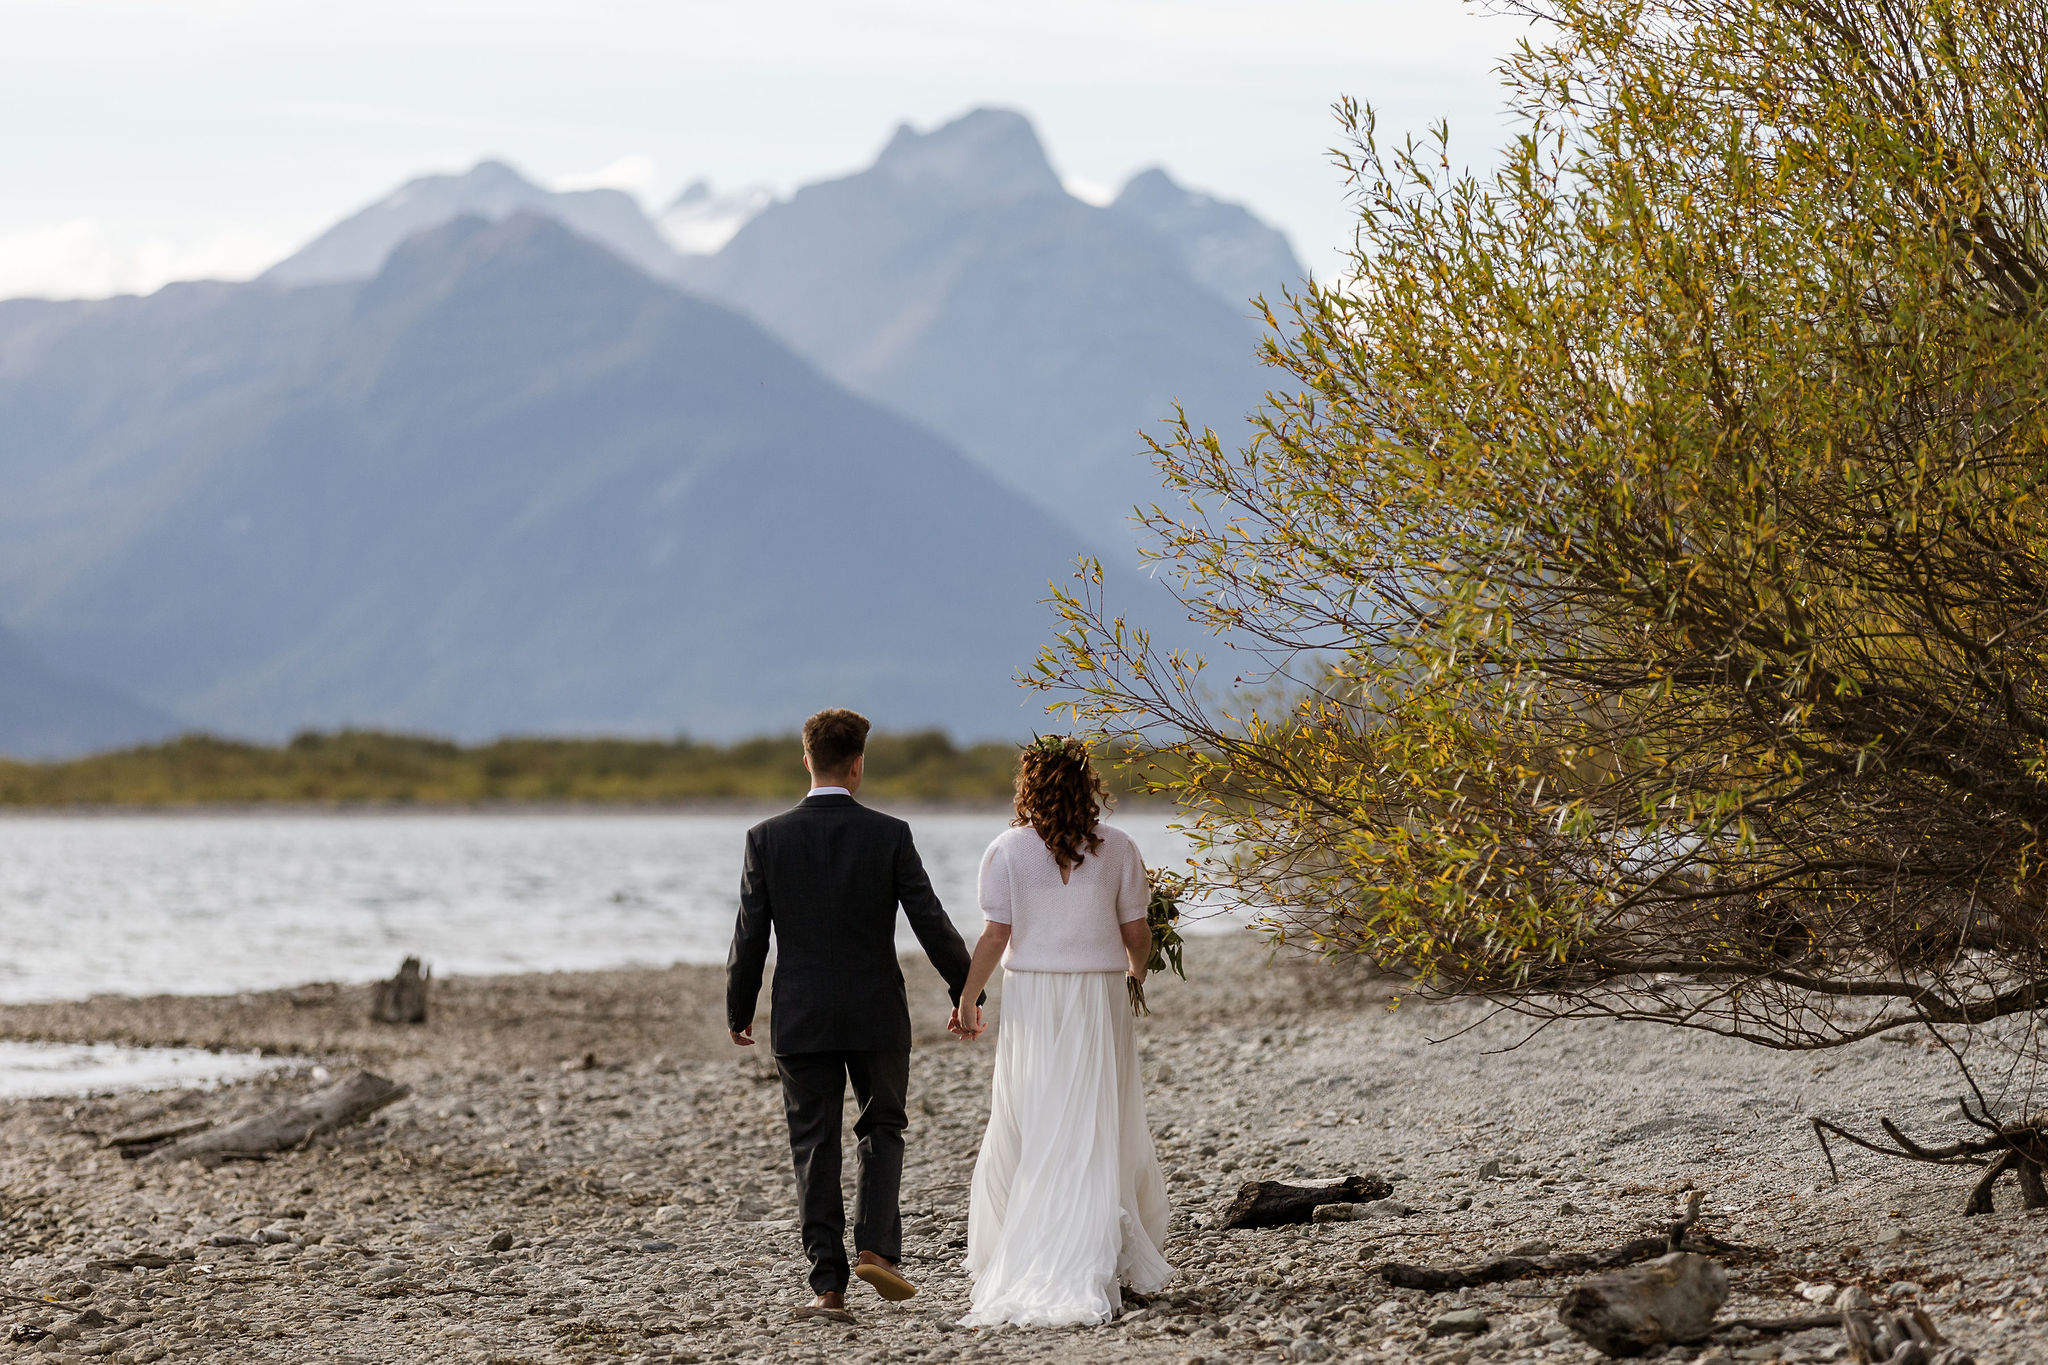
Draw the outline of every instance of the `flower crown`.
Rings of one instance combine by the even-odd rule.
[[[1055,735],[1036,736],[1030,744],[1023,746],[1027,752],[1086,758],[1087,751],[1085,743],[1075,738]]]

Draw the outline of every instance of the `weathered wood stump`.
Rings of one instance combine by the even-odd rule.
[[[1581,1340],[1608,1356],[1637,1356],[1666,1345],[1702,1341],[1711,1333],[1715,1316],[1730,1291],[1726,1274],[1718,1262],[1692,1252],[1672,1252],[1641,1265],[1591,1276],[1572,1287],[1559,1301],[1558,1320]]]
[[[370,1015],[373,1022],[392,1024],[423,1024],[427,1018],[427,998],[431,972],[423,969],[419,957],[408,955],[392,980],[376,983]]]
[[[1226,1213],[1222,1226],[1226,1229],[1258,1228],[1311,1223],[1315,1208],[1325,1205],[1366,1203],[1392,1196],[1392,1185],[1382,1177],[1353,1175],[1333,1185],[1297,1186],[1275,1181],[1245,1182]]]
[[[1851,1310],[1842,1316],[1850,1359],[1860,1365],[1973,1365],[1973,1358],[1959,1347],[1948,1344],[1923,1310],[1916,1307],[1899,1314],[1868,1314]]]
[[[169,1143],[142,1159],[152,1161],[198,1160],[209,1165],[240,1158],[249,1158],[298,1149],[323,1135],[357,1123],[386,1106],[410,1094],[410,1088],[366,1071],[355,1075],[262,1114]]]

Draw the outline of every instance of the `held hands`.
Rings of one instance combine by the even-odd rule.
[[[970,1001],[965,1001],[954,1007],[948,1021],[948,1030],[963,1041],[975,1041],[986,1031],[986,1022],[980,1005]]]

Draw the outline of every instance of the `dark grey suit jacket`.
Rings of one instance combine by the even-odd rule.
[[[862,806],[850,796],[822,794],[756,826],[747,833],[738,919],[728,961],[728,1021],[733,1032],[752,1024],[772,929],[778,959],[772,987],[772,1048],[777,1055],[835,1051],[909,1051],[912,1024],[893,939],[899,903],[926,954],[945,980],[956,1004],[969,969],[970,953],[933,892],[906,823]]]

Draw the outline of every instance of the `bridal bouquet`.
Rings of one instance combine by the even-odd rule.
[[[1150,929],[1152,946],[1147,966],[1148,972],[1170,969],[1185,981],[1186,977],[1183,962],[1183,940],[1175,926],[1180,916],[1179,900],[1187,889],[1187,879],[1164,869],[1147,868],[1147,878],[1151,889],[1147,912],[1147,922]],[[1136,977],[1126,977],[1133,1014],[1141,1016],[1150,1014],[1142,983]]]

